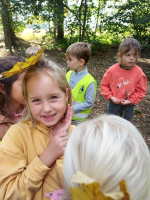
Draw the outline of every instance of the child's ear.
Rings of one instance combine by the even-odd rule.
[[[5,94],[4,86],[6,86],[4,84],[0,84],[0,92],[3,94]]]
[[[68,101],[69,95],[69,88],[67,88],[66,91],[66,101]]]
[[[85,60],[81,58],[80,61],[80,65],[85,65]]]

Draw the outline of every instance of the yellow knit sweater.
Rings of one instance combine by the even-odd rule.
[[[12,125],[5,135],[2,142],[0,144],[0,200],[32,200],[44,200],[48,199],[44,195],[45,193],[57,190],[62,188],[63,180],[63,157],[61,157],[54,162],[50,169],[39,159],[38,155],[42,154],[46,148],[49,141],[49,135],[50,129],[40,123],[37,123],[36,129],[31,129],[31,122],[26,123],[20,122],[18,124]],[[70,126],[68,133],[71,133],[75,126]]]

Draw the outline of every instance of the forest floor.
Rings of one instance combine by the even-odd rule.
[[[100,92],[100,84],[103,76],[107,69],[112,65],[116,63],[117,48],[116,47],[112,47],[107,50],[108,51],[99,52],[98,51],[96,55],[92,56],[88,64],[87,64],[89,72],[90,72],[97,82],[97,93],[94,105],[92,109],[92,111],[89,117],[90,118],[92,118],[99,115],[103,113],[105,113],[106,101],[103,97]],[[134,109],[134,113],[131,121],[139,130],[142,134],[150,150],[150,55],[149,51],[142,51],[141,54],[140,58],[137,64],[141,67],[145,74],[146,74],[148,83],[147,86],[147,93],[145,97],[141,102],[136,105]],[[60,65],[67,69],[65,54],[65,50],[49,50],[45,49],[45,56],[50,59],[56,62]],[[32,45],[38,45],[38,43],[32,42],[26,42],[22,40],[18,40],[18,47],[13,51],[14,55],[18,55],[24,57],[25,57],[25,49]],[[9,55],[8,50],[4,49],[0,44],[0,57]]]

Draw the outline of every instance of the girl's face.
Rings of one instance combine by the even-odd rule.
[[[57,81],[53,78],[46,74],[40,74],[32,77],[27,81],[27,85],[28,101],[31,112],[34,118],[40,122],[42,122],[45,126],[50,127],[55,125],[63,116],[66,110],[66,103],[68,100],[68,89],[65,94],[60,88]]]
[[[121,59],[121,63],[124,68],[129,68],[130,69],[131,67],[132,69],[137,60],[137,55],[135,49],[131,49],[131,50],[127,52],[128,53],[121,55],[123,56],[120,56]]]
[[[24,97],[23,98],[22,90],[21,90],[23,78],[25,74],[25,72],[22,72],[18,77],[18,78],[12,85],[10,95],[10,99],[12,111],[13,110],[17,112],[22,111],[22,105],[26,105],[26,101]]]

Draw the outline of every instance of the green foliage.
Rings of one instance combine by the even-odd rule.
[[[49,50],[50,49],[61,49],[66,50],[70,44],[71,44],[78,41],[78,35],[74,36],[70,42],[70,38],[66,34],[64,38],[57,41],[53,39],[55,38],[52,37],[52,35],[46,34],[47,35],[43,36],[42,40],[41,45],[47,44]]]
[[[94,55],[102,51],[106,51],[111,47],[118,47],[123,38],[120,34],[120,36],[114,36],[109,33],[103,32],[103,33],[100,38],[100,36],[96,36],[95,40],[94,41],[94,36],[91,36],[90,39],[91,49],[92,55]],[[70,44],[71,46],[71,44],[79,41],[78,34],[75,34],[70,37],[70,35],[68,34],[62,39],[58,41],[54,40],[54,38],[50,35],[46,34],[48,35],[43,36],[43,40],[42,41],[41,46],[46,45],[48,49],[57,49],[61,50],[61,49],[65,50],[67,49]],[[84,42],[88,42],[86,38],[86,36]]]
[[[21,21],[14,21],[13,24],[14,29],[15,33],[20,33],[21,32],[26,28],[25,23],[24,23]]]
[[[149,10],[150,5],[150,1],[148,0],[129,0],[125,2],[127,3],[123,3],[120,5],[114,5],[114,8],[115,10],[112,15],[105,18],[105,29],[107,29],[107,27],[110,32],[117,32],[123,35],[124,35],[126,31],[129,31],[131,36],[132,35],[135,38],[142,44],[147,45],[145,44],[150,44],[150,28],[149,30],[150,24],[150,8]]]
[[[71,44],[75,42],[80,41],[89,42],[92,46],[92,54],[95,54],[99,51],[104,51],[111,46],[117,47],[120,42],[125,38],[131,36],[139,40],[142,45],[150,45],[150,0],[127,0],[125,1],[121,0],[117,1],[111,0],[84,0],[80,1],[74,0],[40,0],[36,1],[32,0],[8,0],[11,2],[9,12],[11,13],[13,21],[13,25],[15,32],[19,32],[23,30],[25,26],[22,19],[21,23],[18,19],[18,15],[24,16],[28,23],[33,25],[33,31],[32,35],[41,31],[40,24],[47,21],[48,26],[46,35],[43,38],[42,43],[49,42],[49,48],[56,48],[65,49]]]

